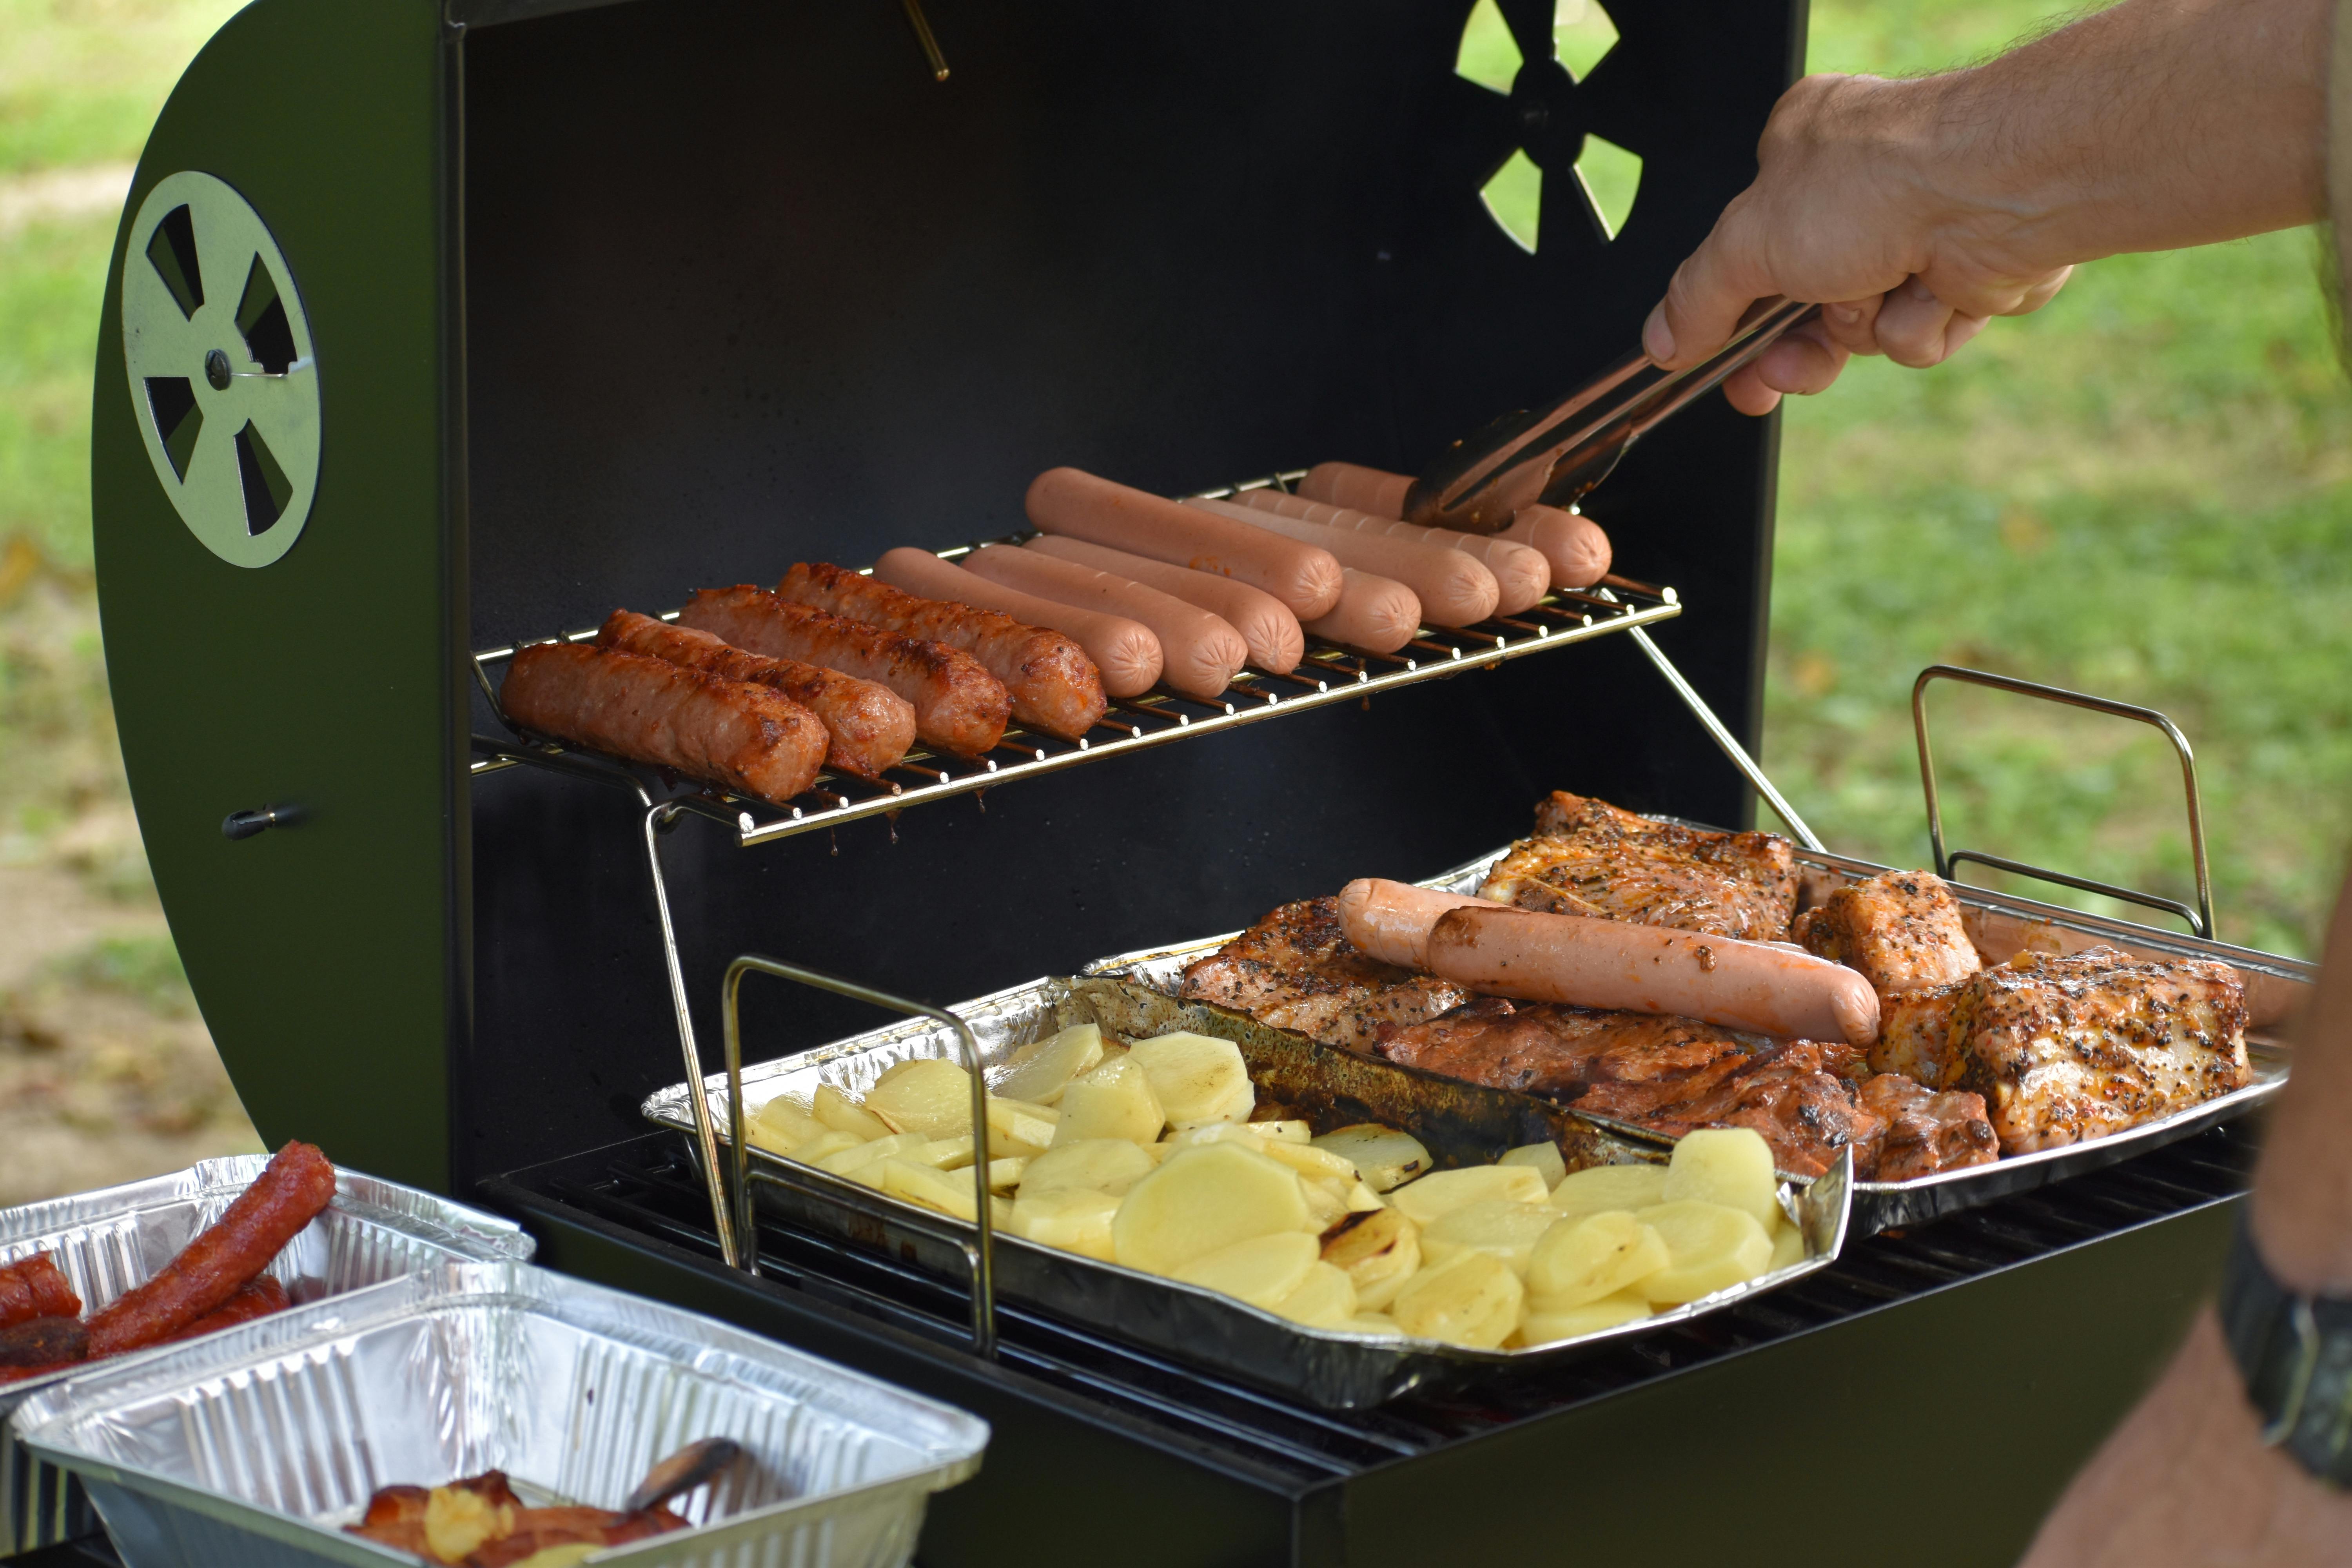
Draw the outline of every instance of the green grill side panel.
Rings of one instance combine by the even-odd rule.
[[[126,214],[167,174],[201,169],[234,185],[269,226],[290,268],[317,342],[323,435],[318,497],[305,532],[278,563],[247,570],[217,560],[184,526],[149,467],[126,384],[120,313],[125,246],[120,233],[99,336],[92,427],[92,495],[100,606],[112,691],[135,805],[158,887],[205,1018],[255,1125],[273,1146],[299,1136],[346,1164],[431,1188],[446,1185],[450,1039],[462,1013],[463,816],[453,810],[461,718],[447,650],[465,613],[446,447],[442,19],[429,0],[260,0],[233,18],[195,59],[165,106],[142,157]],[[233,843],[220,830],[227,812],[293,803],[308,820]]]

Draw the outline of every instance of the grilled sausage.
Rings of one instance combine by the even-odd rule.
[[[286,1310],[291,1303],[286,1287],[275,1277],[265,1275],[246,1284],[224,1303],[169,1337],[172,1342],[189,1339],[246,1322]]]
[[[75,1317],[80,1313],[83,1304],[48,1251],[37,1251],[26,1258],[0,1267],[0,1328],[43,1317]]]
[[[1342,571],[1343,592],[1339,605],[1329,615],[1305,623],[1304,630],[1326,640],[1381,653],[1391,653],[1413,638],[1421,624],[1421,605],[1412,591],[1403,584],[1349,567]]]
[[[1196,570],[1233,578],[1272,595],[1303,620],[1332,613],[1342,591],[1339,563],[1328,550],[1294,541],[1069,468],[1050,469],[1033,481],[1025,499],[1026,513],[1043,532],[1074,537]]]
[[[1550,585],[1550,567],[1542,553],[1522,543],[1439,528],[1429,528],[1358,510],[1331,505],[1268,487],[1239,492],[1234,501],[1248,508],[1368,535],[1412,541],[1429,547],[1459,552],[1480,563],[1495,577],[1499,595],[1491,614],[1514,615],[1538,603]],[[1434,616],[1423,594],[1425,611]]]
[[[1246,645],[1239,631],[1217,616],[1159,589],[1104,570],[1011,546],[990,544],[971,553],[961,564],[974,575],[1061,604],[1135,620],[1152,633],[1162,651],[1161,682],[1177,691],[1205,700],[1220,696],[1249,658]]]
[[[830,739],[814,715],[763,686],[731,680],[637,654],[571,644],[548,644],[521,648],[510,659],[499,695],[509,719],[528,729],[748,795],[782,803],[807,789],[822,765]]]
[[[1693,1017],[1722,1026],[1788,1037],[1837,1040],[1864,1047],[1875,1041],[1879,1027],[1879,998],[1858,972],[1784,946],[1614,921],[1497,906],[1448,910],[1434,921],[1427,943],[1428,971],[1483,993],[1520,999]]]
[[[83,1361],[87,1355],[87,1328],[78,1318],[68,1316],[39,1316],[0,1329],[0,1368],[44,1368]]]
[[[1545,506],[1525,508],[1493,538],[1538,549],[1549,563],[1553,585],[1580,589],[1601,580],[1612,564],[1612,549],[1605,532],[1581,514]],[[1345,463],[1324,463],[1312,468],[1297,486],[1299,496],[1380,516],[1403,517],[1411,477]]]
[[[795,564],[778,587],[780,597],[962,651],[978,660],[1007,689],[1014,719],[1074,740],[1099,721],[1105,710],[1105,670],[1086,639],[1062,635],[1069,628],[1046,619],[1031,622],[1001,613],[1006,605],[944,593],[936,584],[965,581],[960,571],[930,572],[922,565],[947,566],[927,552],[901,550],[886,552],[872,579],[831,564]]]
[[[326,1207],[335,1194],[336,1175],[331,1164],[318,1148],[296,1141],[286,1145],[215,1224],[199,1235],[155,1276],[129,1291],[89,1320],[89,1350],[92,1359],[160,1342],[219,1307],[256,1277]],[[574,648],[591,658],[628,658]]]
[[[1073,538],[1045,533],[1025,542],[1024,550],[1087,565],[1156,589],[1218,616],[1242,636],[1250,661],[1259,668],[1279,674],[1294,670],[1304,653],[1304,637],[1297,616],[1270,595],[1234,579],[1190,569]]]
[[[980,756],[999,743],[1011,714],[1010,698],[1003,684],[971,655],[941,644],[906,636],[782,600],[773,594],[750,585],[698,592],[680,614],[677,625],[711,633],[740,647],[770,657],[819,665],[885,687],[908,700],[914,709],[917,734],[928,744],[967,756]]]
[[[659,658],[729,679],[765,685],[816,715],[829,735],[827,765],[871,780],[901,760],[916,738],[915,710],[911,702],[883,686],[801,661],[750,652],[707,632],[617,608],[598,633],[598,646]]]
[[[1382,962],[1417,970],[1426,970],[1428,936],[1437,919],[1451,909],[1477,906],[1488,901],[1475,897],[1451,894],[1385,879],[1367,879],[1349,882],[1338,896],[1338,909],[1343,932],[1355,946]]]

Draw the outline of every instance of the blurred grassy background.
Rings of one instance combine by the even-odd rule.
[[[2297,233],[2174,255],[2091,265],[2039,316],[1997,323],[1957,363],[1926,374],[1859,362],[1830,395],[1789,405],[1765,758],[1790,795],[1839,847],[1916,865],[1927,854],[1906,700],[1917,668],[1941,658],[2088,689],[2166,709],[2199,744],[2224,936],[2295,952],[2313,951],[2352,829],[2352,407],[2331,347],[2311,235]],[[192,1148],[246,1146],[252,1136],[205,1041],[146,877],[112,736],[89,574],[87,459],[89,376],[105,266],[131,165],[172,81],[236,0],[0,0],[0,1203],[112,1179],[106,1159],[161,1169]],[[2130,727],[1971,693],[1946,693],[1937,705],[1954,841],[2187,897],[2190,887],[2176,771],[2160,742]],[[2046,15],[2037,0],[1820,0],[1811,20],[1814,68],[1904,73],[1938,68],[1995,50]],[[41,1141],[60,1126],[85,1137],[87,1162]]]

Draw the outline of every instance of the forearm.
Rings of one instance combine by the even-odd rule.
[[[2273,1109],[2253,1201],[2254,1233],[2265,1261],[2276,1279],[2291,1289],[2352,1298],[2352,883],[2347,883],[2332,921],[2317,989],[2297,1031],[2292,1079]]]

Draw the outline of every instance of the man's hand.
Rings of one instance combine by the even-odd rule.
[[[1782,394],[1825,390],[1853,353],[1884,353],[1906,366],[1934,366],[1964,344],[1992,317],[2033,311],[2057,293],[2075,263],[2122,251],[2172,248],[2309,222],[2322,214],[2328,0],[2128,0],[1984,65],[1942,76],[1899,81],[1823,75],[1802,79],[1777,105],[1759,143],[1758,179],[1728,205],[1700,248],[1683,262],[1643,330],[1644,349],[1663,365],[1687,366],[1721,347],[1753,301],[1777,295],[1824,304],[1819,320],[1791,332],[1724,384],[1727,398],[1748,414],[1769,413]]]

